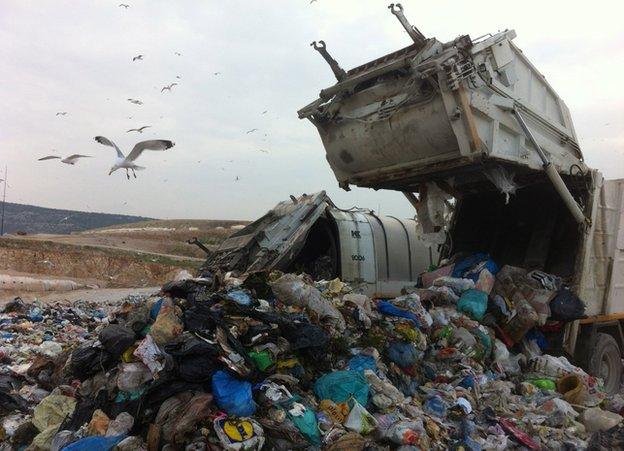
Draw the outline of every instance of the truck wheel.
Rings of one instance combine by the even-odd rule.
[[[605,391],[610,394],[617,393],[620,388],[622,373],[622,364],[619,347],[616,341],[611,335],[603,333],[597,333],[595,345],[588,363],[588,369],[590,373],[603,379]]]

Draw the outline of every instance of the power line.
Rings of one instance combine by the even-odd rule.
[[[4,232],[4,215],[5,213],[6,195],[7,177],[8,169],[6,165],[5,166],[4,185],[3,194],[2,209],[0,223],[0,236],[3,236]]]

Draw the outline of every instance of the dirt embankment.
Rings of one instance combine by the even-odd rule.
[[[65,278],[100,287],[143,287],[160,285],[172,279],[182,268],[194,273],[201,261],[175,259],[165,256],[89,246],[72,245],[36,240],[15,239],[3,237],[0,241],[0,271],[9,274],[45,275],[46,277]]]

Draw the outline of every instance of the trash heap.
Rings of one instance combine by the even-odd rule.
[[[542,273],[531,274],[510,266],[500,269],[485,255],[474,255],[422,275],[422,288],[414,288],[394,299],[371,299],[338,280],[314,282],[304,275],[260,272],[239,278],[206,273],[202,277],[167,283],[157,297],[131,298],[113,307],[83,303],[70,306],[25,305],[18,300],[6,306],[0,317],[2,341],[0,349],[0,450],[24,449],[35,450],[260,450],[324,449],[331,450],[396,449],[407,450],[602,449],[616,448],[624,444],[623,398],[617,395],[606,398],[599,381],[563,358],[542,353],[549,345],[543,327],[564,320],[556,315],[583,315],[555,277]]]

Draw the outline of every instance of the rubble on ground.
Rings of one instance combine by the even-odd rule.
[[[590,376],[561,356],[549,355],[547,332],[583,315],[582,306],[552,275],[505,266],[501,269],[485,254],[477,254],[434,269],[421,277],[426,288],[413,288],[395,299],[371,299],[338,280],[314,282],[304,275],[260,272],[240,277],[205,272],[201,277],[169,282],[156,297],[132,297],[115,306],[81,302],[71,305],[23,304],[19,299],[6,305],[0,318],[0,450],[178,450],[257,450],[261,449],[400,450],[608,449],[622,445],[624,398],[618,395],[606,398],[600,379]]]

